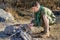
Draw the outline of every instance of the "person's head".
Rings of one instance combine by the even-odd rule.
[[[39,11],[40,5],[38,2],[33,2],[32,1],[31,5],[30,9],[31,7],[31,12],[35,12]]]

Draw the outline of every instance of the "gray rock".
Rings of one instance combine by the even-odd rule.
[[[4,31],[5,34],[10,34],[8,35],[13,34],[14,30],[14,26],[10,25],[11,26],[7,26]]]
[[[9,20],[10,21],[14,20],[14,18],[11,14],[7,12],[2,9],[0,9],[0,17],[6,19],[4,20]]]

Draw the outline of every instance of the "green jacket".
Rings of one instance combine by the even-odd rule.
[[[40,6],[40,10],[39,11],[35,13],[35,24],[36,26],[40,26],[42,23],[43,22],[42,15],[47,15],[47,16],[49,20],[49,24],[53,24],[55,21],[55,16],[51,10],[45,7]]]

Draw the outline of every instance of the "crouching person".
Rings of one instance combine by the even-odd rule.
[[[32,21],[32,24],[34,24],[34,26],[38,26],[38,27],[43,26],[44,30],[43,32],[41,32],[42,34],[41,35],[42,37],[49,37],[50,36],[50,32],[49,32],[50,24],[52,24],[55,23],[55,17],[52,11],[49,9],[40,5],[38,2],[33,2],[31,3],[30,10],[31,10],[31,12],[33,12],[34,13],[34,20]],[[34,21],[34,22],[33,22]]]

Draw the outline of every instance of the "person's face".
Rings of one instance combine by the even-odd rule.
[[[31,10],[33,12],[37,12],[39,10],[38,6],[34,6],[36,7],[32,7]]]

